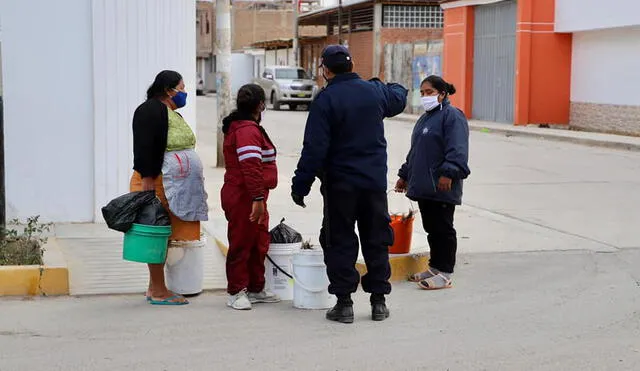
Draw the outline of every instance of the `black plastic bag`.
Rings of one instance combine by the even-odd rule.
[[[171,225],[169,215],[159,199],[156,197],[149,203],[143,206],[139,211],[136,218],[135,223],[144,225],[159,226],[167,226]]]
[[[285,219],[283,218],[279,224],[270,231],[271,243],[279,244],[298,243],[302,242],[302,235],[284,223]]]
[[[102,208],[102,214],[109,228],[122,232],[127,232],[136,220],[139,212],[144,206],[149,204],[156,198],[155,191],[145,191],[143,192],[134,192],[123,195],[109,202],[106,206]]]

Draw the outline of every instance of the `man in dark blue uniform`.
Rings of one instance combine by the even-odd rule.
[[[293,179],[292,198],[296,204],[305,208],[304,197],[308,195],[316,176],[322,180],[321,192],[324,198],[324,218],[320,236],[330,283],[328,291],[338,297],[337,305],[327,313],[327,319],[344,323],[352,323],[354,317],[351,296],[357,289],[361,277],[355,267],[359,249],[359,241],[354,229],[357,222],[363,252],[368,272],[362,278],[362,286],[365,292],[371,293],[372,319],[378,321],[386,319],[390,315],[385,303],[385,296],[391,292],[388,247],[393,244],[393,233],[390,227],[387,199],[387,155],[383,119],[402,113],[406,105],[407,90],[399,84],[383,84],[379,79],[363,80],[353,71],[353,62],[347,49],[340,45],[331,45],[324,49],[322,56],[323,74],[328,83],[327,87],[319,93],[311,106],[306,126],[302,155]]]

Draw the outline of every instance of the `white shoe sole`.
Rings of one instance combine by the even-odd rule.
[[[232,304],[228,303],[227,302],[227,306],[233,309],[238,310],[250,310],[253,308],[251,307],[237,307]]]
[[[250,299],[251,304],[262,303],[277,303],[281,302],[281,299],[279,298],[265,299],[251,299],[250,297],[249,301]]]

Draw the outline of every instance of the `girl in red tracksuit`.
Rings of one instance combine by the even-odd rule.
[[[259,85],[249,84],[240,88],[237,98],[237,109],[223,120],[224,143],[223,147],[226,171],[221,195],[222,205],[228,224],[229,248],[226,263],[229,296],[227,305],[233,309],[246,310],[251,309],[253,303],[274,303],[280,301],[279,297],[265,289],[265,271],[264,262],[270,242],[269,227],[269,217],[266,207],[269,191],[277,187],[276,150],[265,130],[260,126],[261,116],[265,108],[265,92]]]

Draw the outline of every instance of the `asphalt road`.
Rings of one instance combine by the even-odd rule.
[[[594,148],[559,142],[474,132],[471,137],[471,177],[465,187],[465,204],[456,215],[461,247],[453,290],[425,292],[408,283],[396,283],[389,301],[392,318],[379,324],[368,320],[368,298],[360,293],[356,298],[356,323],[346,326],[325,321],[323,312],[295,310],[289,303],[259,306],[249,312],[236,312],[226,308],[224,294],[208,293],[184,307],[151,307],[141,295],[68,298],[0,299],[0,371],[27,370],[353,370],[640,370],[640,238],[637,233],[640,175],[640,153]],[[287,216],[293,225],[311,239],[319,227],[321,201],[316,191],[308,198],[308,210],[296,209],[288,199],[288,183],[300,150],[306,112],[267,112],[264,123],[279,149],[281,187],[270,197],[272,218]],[[211,167],[214,161],[215,100],[199,98],[199,150],[205,162],[213,223],[219,223],[217,193],[222,172]],[[399,167],[408,147],[411,123],[388,121],[387,128],[391,174]],[[406,201],[399,197],[390,204],[398,210],[407,207]]]

